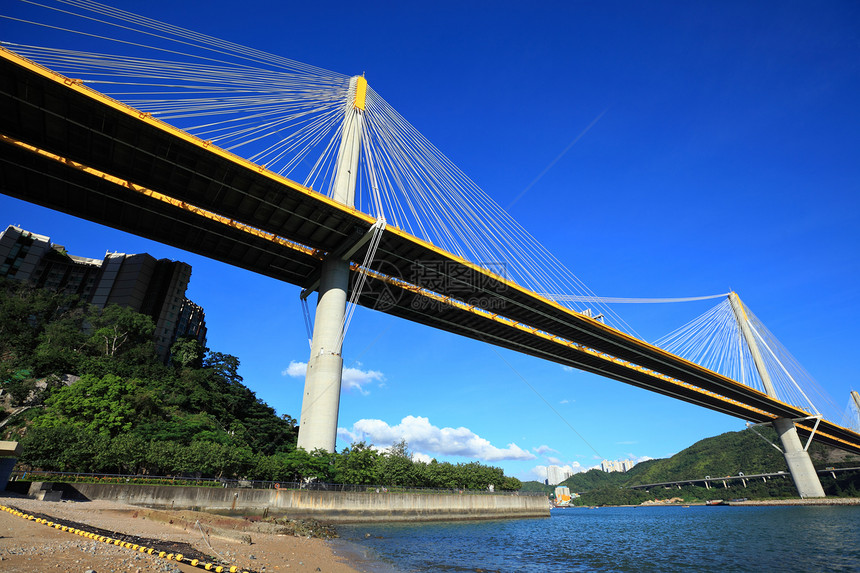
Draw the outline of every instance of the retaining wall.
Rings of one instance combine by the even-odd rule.
[[[548,499],[542,496],[496,495],[331,492],[327,491],[226,488],[116,484],[75,484],[57,484],[55,488],[62,487],[67,498],[112,500],[153,509],[184,509],[231,515],[246,515],[317,519],[324,522],[339,523],[381,521],[420,521],[550,517]]]

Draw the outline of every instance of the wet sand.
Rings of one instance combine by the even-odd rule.
[[[240,571],[246,570],[258,573],[295,572],[357,573],[368,568],[368,563],[350,563],[335,555],[330,545],[321,539],[278,534],[272,526],[239,519],[194,512],[168,512],[148,510],[115,502],[99,501],[78,502],[70,501],[46,502],[1,492],[0,505],[15,508],[28,514],[42,515],[79,524],[80,529],[94,528],[144,538],[138,544],[195,556],[194,551],[200,552],[201,564],[207,561],[238,566]],[[204,571],[201,567],[162,558],[126,548],[94,540],[31,521],[0,510],[0,571],[34,573],[47,571],[109,573],[179,573]]]

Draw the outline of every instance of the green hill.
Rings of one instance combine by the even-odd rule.
[[[768,481],[750,481],[747,485],[737,484],[717,490],[694,486],[685,486],[681,489],[630,490],[627,486],[731,475],[770,473],[788,470],[782,454],[774,448],[752,430],[736,431],[701,440],[670,458],[651,460],[637,464],[627,473],[617,472],[607,473],[597,469],[575,475],[563,482],[571,491],[584,493],[576,502],[581,505],[638,504],[647,499],[678,496],[690,501],[721,497],[742,497],[759,498],[796,496],[796,491],[788,476]],[[844,465],[853,466],[860,464],[860,457],[813,442],[809,450],[814,464],[819,468]],[[821,476],[827,495],[850,494],[860,488],[860,472],[847,472],[835,480],[829,476]],[[776,434],[771,428],[758,428],[758,432],[772,443],[776,441]]]
[[[633,467],[637,471],[629,473],[624,485],[655,483],[674,480],[702,478],[709,475],[716,476],[737,475],[741,472],[748,474],[755,474],[787,470],[783,455],[750,429],[738,432],[731,432],[702,440],[667,459],[654,460],[645,468]],[[758,430],[773,442],[776,438],[775,432],[767,428]]]
[[[521,492],[540,492],[544,493],[549,494],[554,490],[554,486],[550,486],[540,482],[531,480],[533,481],[527,481],[522,483],[522,487],[520,489]]]

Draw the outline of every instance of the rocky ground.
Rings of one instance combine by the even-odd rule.
[[[326,537],[326,528],[310,523],[285,521],[280,523],[257,522],[196,512],[168,512],[148,510],[113,502],[101,501],[78,502],[66,501],[54,502],[38,501],[0,491],[0,505],[9,507],[73,527],[156,549],[152,555],[66,532],[0,510],[0,571],[32,573],[51,571],[78,573],[179,573],[204,571],[203,566],[191,566],[186,558],[182,563],[157,557],[158,551],[199,558],[201,565],[206,562],[225,564],[224,572],[233,564],[238,570],[257,573],[302,572],[355,573],[363,569],[363,563],[349,563],[335,555],[325,541],[312,535]]]

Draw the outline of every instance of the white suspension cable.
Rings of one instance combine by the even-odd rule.
[[[313,319],[309,307],[307,300],[307,297],[301,295],[300,299],[303,313],[303,316],[307,334],[309,347],[313,348],[312,347],[313,331]]]
[[[372,235],[366,252],[362,262],[355,274],[356,279],[351,292],[346,311],[342,322],[340,334],[336,347],[336,353],[340,353],[342,348],[343,342],[358,304],[357,304],[367,280],[368,275],[367,270],[374,259],[385,229],[386,223],[384,218],[380,218],[370,229]]]
[[[610,297],[588,296],[560,294],[538,293],[547,298],[559,302],[563,301],[578,302],[624,303],[672,303],[698,301],[726,297],[730,293],[724,293],[713,295],[690,297],[662,298],[640,298],[618,297]]]

